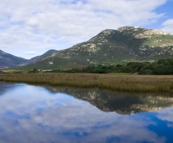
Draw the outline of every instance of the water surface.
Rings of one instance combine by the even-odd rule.
[[[24,84],[12,84],[0,83],[0,143],[173,143],[173,97],[160,95],[156,96],[149,95],[138,95],[130,96],[125,94],[121,95],[109,92],[97,90],[96,89],[88,90],[48,87],[35,86]]]

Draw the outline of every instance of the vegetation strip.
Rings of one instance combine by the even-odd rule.
[[[92,88],[108,89],[110,90],[121,91],[142,92],[173,92],[173,76],[166,76],[146,75],[125,75],[105,74],[99,74],[79,73],[23,73],[17,74],[11,73],[7,73],[5,74],[0,74],[0,81],[11,82],[20,82],[24,83],[41,84],[45,84],[59,86],[69,86],[73,87]]]

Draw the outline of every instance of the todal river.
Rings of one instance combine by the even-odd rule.
[[[50,87],[36,86],[24,84],[9,84],[0,82],[0,143],[173,143],[173,96],[160,94],[153,96],[150,94],[145,95],[141,94],[137,95],[119,94],[105,91],[101,91],[97,89],[82,89],[62,88]]]

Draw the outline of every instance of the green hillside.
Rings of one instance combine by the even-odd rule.
[[[117,64],[121,64],[133,61],[150,61],[152,62],[159,59],[172,57],[173,53],[173,35],[162,31],[149,29],[139,28],[141,27],[125,26],[127,27],[122,27],[117,30],[113,30],[109,29],[103,31],[96,36],[89,40],[89,41],[78,44],[68,49],[56,52],[52,55],[42,59],[40,59],[34,63],[28,65],[20,68],[23,69],[29,69],[33,68],[46,69],[61,69],[80,68],[92,64],[96,65],[101,64],[106,65]]]
[[[43,59],[51,56],[58,51],[54,50],[50,50],[48,51],[42,55],[38,56],[35,57],[30,59],[28,62],[31,63],[41,60],[43,60]]]

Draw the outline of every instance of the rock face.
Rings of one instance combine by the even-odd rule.
[[[168,35],[170,34],[163,31],[159,30],[148,30],[143,33],[135,35],[135,38],[150,38],[154,35]]]
[[[161,30],[146,29],[143,29],[137,26],[124,26],[126,27],[121,27],[116,30],[120,32],[127,31],[137,31],[141,29],[144,31],[142,32],[141,33],[141,34],[150,36],[151,35],[166,35],[170,34]]]
[[[140,28],[141,27],[128,26],[123,26],[125,27],[120,27],[116,30],[120,32],[132,30]]]
[[[116,64],[124,64],[131,61],[154,61],[163,58],[167,58],[172,57],[173,53],[173,35],[170,34],[163,31],[142,28],[135,26],[124,26],[126,27],[121,27],[116,30],[108,29],[103,31],[97,35],[86,42],[81,43],[74,46],[68,49],[56,52],[52,55],[45,58],[40,59],[34,63],[22,68],[29,69],[34,66],[34,67],[42,69],[64,69],[77,68],[81,68],[90,64],[95,64],[93,65],[101,64],[105,65]],[[51,62],[54,64],[49,64]]]

